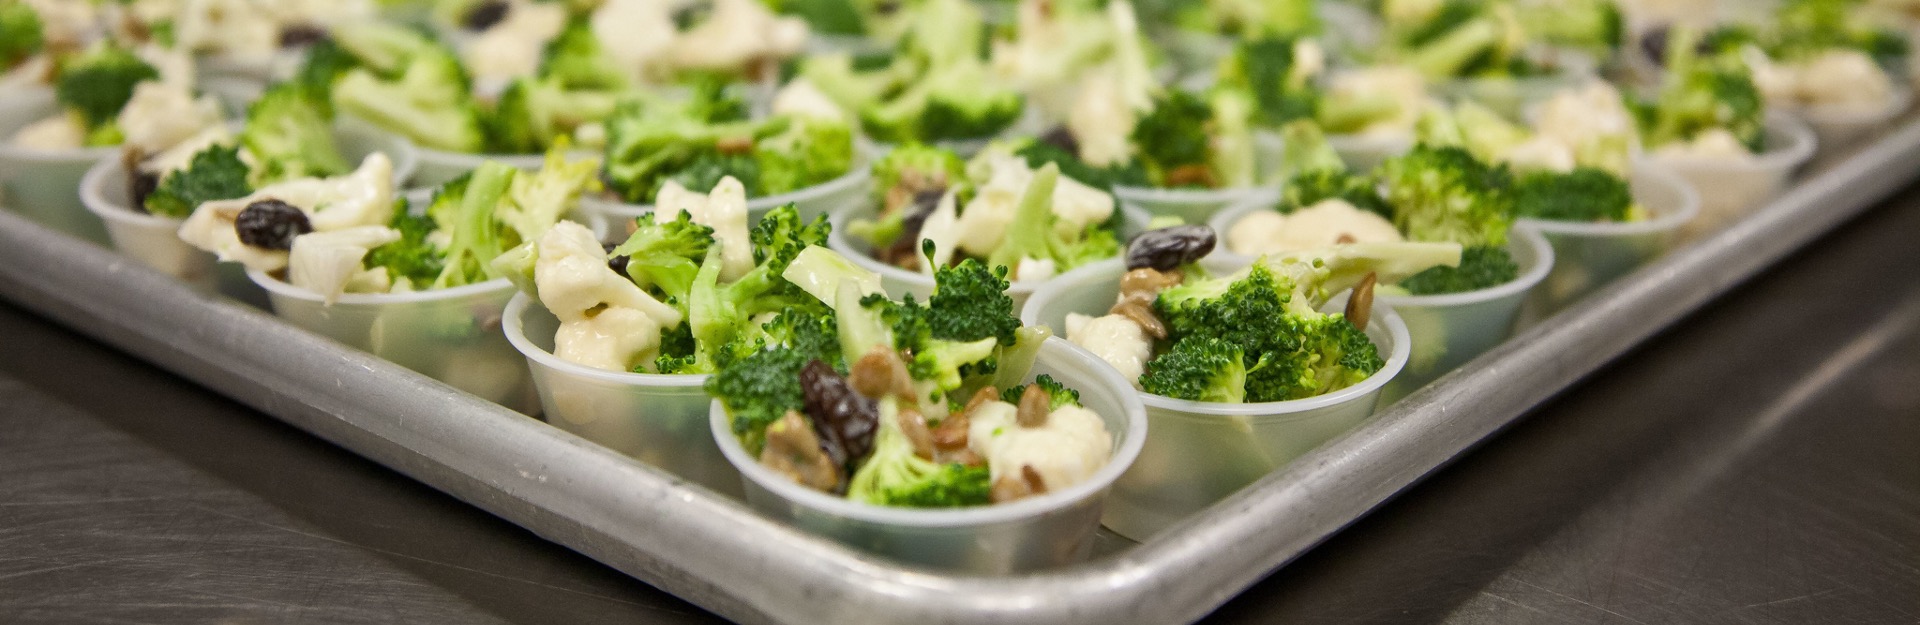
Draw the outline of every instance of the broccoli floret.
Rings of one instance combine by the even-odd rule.
[[[351,170],[335,142],[330,122],[324,108],[309,91],[294,83],[280,83],[271,87],[248,108],[246,125],[241,134],[241,140],[253,158],[255,164],[252,181],[260,186],[286,180],[337,175]]]
[[[1644,143],[1650,147],[1691,140],[1704,131],[1718,128],[1727,130],[1755,153],[1763,150],[1765,112],[1764,103],[1744,62],[1734,55],[1701,56],[1696,51],[1697,31],[1686,27],[1675,27],[1669,32],[1667,74],[1654,103],[1637,111]]]
[[[759,176],[758,192],[763,195],[777,195],[824,183],[844,175],[852,169],[854,152],[852,127],[844,122],[820,118],[793,116],[770,122],[770,126],[781,129],[755,142],[753,153]]]
[[[1377,170],[1388,202],[1393,208],[1394,224],[1412,241],[1457,242],[1465,246],[1504,246],[1515,213],[1512,176],[1506,165],[1488,165],[1461,148],[1423,146],[1402,156],[1389,159]]]
[[[357,24],[336,29],[334,34],[340,46],[352,54],[360,65],[341,74],[333,83],[331,96],[334,107],[407,137],[424,147],[455,152],[477,152],[485,147],[485,124],[470,92],[470,80],[452,51],[423,35],[403,27],[384,24]]]
[[[819,309],[824,307],[818,299],[783,277],[783,273],[804,248],[811,246],[824,246],[831,227],[823,216],[810,223],[802,223],[796,208],[789,204],[770,211],[750,232],[756,266],[738,279],[723,285],[718,281],[721,270],[720,246],[709,246],[687,295],[688,316],[697,345],[695,363],[690,366],[691,371],[709,372],[726,363],[719,355],[747,329],[753,316],[795,308]]]
[[[1116,163],[1103,167],[1095,167],[1082,160],[1073,152],[1043,141],[1027,140],[1014,153],[1026,160],[1029,167],[1037,169],[1051,162],[1059,167],[1062,175],[1094,187],[1109,190],[1117,186],[1141,186],[1149,184],[1145,171],[1137,162]]]
[[[405,198],[396,202],[394,215],[388,226],[400,232],[401,239],[373,249],[366,257],[365,266],[369,268],[385,267],[390,277],[397,283],[404,281],[416,290],[426,288],[444,271],[444,260],[439,248],[429,241],[429,236],[436,228],[435,220],[424,214],[414,214],[409,210]]]
[[[1294,120],[1315,118],[1320,96],[1312,82],[1314,75],[1296,65],[1295,52],[1296,40],[1288,38],[1264,38],[1239,42],[1232,54],[1223,59],[1219,72],[1219,87],[1245,90],[1255,103],[1253,119],[1263,126],[1278,127]]]
[[[622,104],[607,121],[608,139],[605,149],[605,178],[611,188],[630,202],[649,202],[668,179],[680,179],[687,188],[709,189],[726,175],[735,175],[751,193],[757,181],[757,165],[748,154],[737,152],[719,154],[718,144],[752,144],[757,126],[749,122],[711,123],[707,109],[702,106],[682,103],[632,101]]]
[[[1030,259],[1054,262],[1057,270],[1064,271],[1095,260],[1111,258],[1119,254],[1120,246],[1117,235],[1102,224],[1090,225],[1075,236],[1062,236],[1054,226],[1058,219],[1052,208],[1053,193],[1060,177],[1058,165],[1049,162],[1034,173],[1007,228],[1006,241],[992,252],[987,261],[994,266],[1016,267]]]
[[[1212,336],[1194,335],[1176,342],[1168,349],[1148,362],[1139,381],[1143,390],[1149,393],[1183,400],[1228,403],[1242,403],[1246,401],[1246,383],[1249,370],[1244,361],[1245,350],[1240,346]]]
[[[1360,383],[1384,366],[1384,361],[1368,336],[1342,315],[1324,314],[1308,316],[1296,316],[1305,352],[1309,354],[1311,363],[1307,368],[1312,380],[1308,396],[1314,396]]]
[[[315,94],[319,104],[327,109],[325,114],[332,116],[330,95],[335,81],[349,70],[360,65],[353,55],[329,37],[316,42],[308,47],[305,59],[301,66],[289,81],[299,85],[310,93]]]
[[[627,257],[626,272],[635,283],[643,288],[653,289],[669,298],[682,302],[687,301],[688,292],[714,239],[712,228],[692,222],[690,213],[681,212],[671,221],[656,223],[656,213],[648,212],[635,219],[635,231],[610,254]]]
[[[1504,247],[1476,246],[1464,248],[1458,267],[1435,267],[1398,282],[1399,286],[1416,295],[1430,295],[1466,292],[1488,288],[1510,282],[1518,278],[1518,266]]]
[[[562,136],[567,136],[583,124],[602,121],[613,114],[619,98],[611,92],[570,89],[558,80],[523,77],[514,80],[502,94],[489,119],[488,129],[489,149],[498,153],[528,153],[544,151]]]
[[[1037,376],[1033,383],[1048,393],[1050,398],[1049,410],[1057,410],[1066,406],[1081,406],[1079,391],[1067,388],[1051,376],[1046,374]],[[1021,397],[1029,385],[1013,385],[1003,390],[1001,399],[1009,403],[1018,404]]]
[[[547,151],[540,169],[532,172],[521,172],[513,178],[508,194],[508,202],[500,206],[495,217],[504,227],[504,248],[536,240],[573,208],[582,193],[599,190],[600,186],[596,173],[600,166],[596,159],[569,160],[566,155],[570,145],[563,138]]]
[[[875,191],[882,196],[894,189],[902,189],[910,194],[928,190],[941,189],[964,183],[966,179],[966,163],[953,151],[916,142],[909,142],[895,147],[872,165]]]
[[[1774,30],[1762,41],[1756,41],[1771,58],[1792,60],[1808,58],[1833,49],[1852,49],[1867,54],[1887,69],[1897,69],[1908,53],[1908,41],[1897,31],[1880,27],[1869,18],[1863,17],[1860,3],[1854,0],[1794,0],[1780,3],[1774,22]]]
[[[428,214],[434,221],[437,229],[449,233],[450,239],[445,250],[443,271],[433,280],[432,288],[443,289],[484,281],[494,276],[490,261],[512,246],[503,245],[495,215],[498,207],[504,202],[517,170],[505,164],[487,160],[463,178],[442,187],[429,206]]]
[[[955,463],[942,464],[917,456],[911,441],[899,430],[899,411],[895,400],[888,398],[880,403],[880,424],[872,453],[849,481],[847,498],[875,505],[932,508],[947,508],[990,504],[990,470],[984,465],[970,467]]]
[[[841,335],[863,337],[863,341],[890,340],[895,348],[912,355],[907,369],[913,378],[931,385],[926,391],[935,398],[953,399],[956,392],[998,371],[1000,348],[1017,344],[1020,323],[1014,312],[1012,299],[1006,293],[1005,267],[989,268],[969,258],[956,265],[936,269],[934,295],[922,306],[909,296],[902,302],[893,302],[876,293],[859,300],[861,310],[858,314],[841,313]],[[862,327],[858,324],[872,324],[877,327]]]
[[[863,71],[856,68],[854,58],[847,52],[814,56],[801,61],[796,77],[805,79],[846,111],[864,111],[882,100],[887,94],[898,86],[898,76],[887,70]]]
[[[1464,148],[1476,158],[1486,162],[1497,162],[1514,147],[1532,139],[1532,131],[1503,117],[1491,109],[1470,101],[1462,101],[1450,109],[1443,107],[1431,107],[1421,117],[1416,126],[1416,137],[1419,143],[1431,146],[1452,146]]]
[[[130,99],[138,82],[159,79],[159,71],[125,48],[104,40],[85,51],[60,60],[56,85],[56,98],[60,103],[78,114],[87,128],[94,129],[114,121]]]
[[[1627,220],[1633,200],[1628,182],[1604,170],[1582,167],[1566,173],[1546,171],[1530,172],[1519,176],[1515,186],[1516,213],[1521,216],[1560,221],[1593,222],[1621,222]]]
[[[1139,119],[1130,136],[1141,164],[1150,180],[1162,187],[1213,187],[1221,184],[1211,171],[1211,131],[1214,109],[1198,95],[1174,88],[1157,99],[1151,111]]]
[[[737,434],[763,431],[766,426],[778,420],[788,412],[804,410],[804,393],[801,387],[799,373],[810,361],[821,360],[844,370],[840,355],[826,347],[837,343],[828,340],[824,345],[809,341],[816,351],[803,349],[790,344],[768,344],[720,367],[705,383],[707,393],[723,402],[732,418],[732,429]],[[782,314],[809,314],[816,317],[824,315],[831,323],[831,311],[815,311],[810,313],[792,312]]]
[[[249,182],[247,165],[239,158],[237,146],[213,145],[194,155],[187,168],[170,173],[145,199],[144,207],[150,214],[178,218],[186,218],[203,202],[244,197],[251,193],[253,189]]]
[[[1621,10],[1614,0],[1556,0],[1548,2],[1515,3],[1516,16],[1529,34],[1543,42],[1587,50],[1601,57],[1609,56],[1623,45],[1626,29],[1625,20]]]
[[[1444,0],[1438,3],[1401,2],[1386,11],[1388,31],[1391,39],[1388,57],[1415,68],[1430,79],[1439,80],[1472,75],[1511,73],[1526,62],[1516,57],[1527,40],[1510,5],[1473,0]]]
[[[1021,116],[1024,100],[1020,93],[1003,86],[993,79],[984,63],[975,59],[963,59],[942,67],[933,68],[896,96],[862,111],[862,121],[868,133],[878,139],[892,142],[970,139],[991,136],[1011,126]]]
[[[1189,336],[1209,336],[1219,338],[1258,354],[1261,347],[1273,339],[1269,331],[1272,323],[1286,314],[1286,306],[1291,300],[1292,284],[1286,284],[1262,265],[1257,265],[1245,275],[1204,278],[1191,278],[1185,283],[1163,290],[1155,300],[1154,309],[1167,328],[1169,340]]]
[[[1288,212],[1330,199],[1342,200],[1358,208],[1376,213],[1390,219],[1392,215],[1391,209],[1380,195],[1375,181],[1369,176],[1349,171],[1315,123],[1301,119],[1286,125],[1281,130],[1285,148],[1283,159],[1291,173],[1283,186],[1279,211]]]
[[[43,26],[36,11],[24,2],[0,2],[0,69],[10,68],[37,53],[43,48],[45,42]]]
[[[556,81],[566,89],[620,91],[632,87],[633,77],[606,53],[597,35],[592,32],[590,19],[583,15],[572,19],[560,33],[545,48],[539,73],[540,77]]]

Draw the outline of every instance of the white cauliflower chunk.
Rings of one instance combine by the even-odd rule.
[[[1255,211],[1243,217],[1229,228],[1227,235],[1227,248],[1235,253],[1252,256],[1321,249],[1344,243],[1401,242],[1402,237],[1390,221],[1374,213],[1362,210],[1340,199],[1328,199],[1286,215],[1273,211]]]
[[[123,145],[146,154],[158,153],[197,135],[210,128],[222,126],[219,102],[212,96],[194,97],[188,86],[146,81],[136,85],[131,98],[118,115],[118,124],[125,136]]]
[[[186,0],[175,22],[175,30],[178,47],[188,50],[210,52],[223,52],[238,56],[259,58],[271,56],[279,47],[281,25],[269,9],[270,3],[259,3],[248,0]]]
[[[163,177],[172,172],[188,168],[194,155],[216,144],[227,144],[232,142],[233,134],[224,124],[217,124],[204,129],[197,134],[179,142],[159,153],[148,156],[140,165],[141,170]]]
[[[531,75],[537,72],[546,44],[560,33],[567,19],[566,7],[558,3],[521,2],[512,4],[505,18],[471,40],[462,52],[462,59],[477,80],[504,81],[517,77]]]
[[[969,448],[988,461],[991,479],[997,483],[1004,475],[1019,479],[1029,467],[1039,476],[1046,492],[1060,491],[1087,480],[1109,461],[1112,449],[1112,437],[1099,415],[1083,407],[1064,406],[1049,413],[1040,427],[1023,427],[1017,421],[1017,408],[1012,404],[996,401],[984,404],[969,415]]]
[[[1654,152],[1657,156],[1665,158],[1678,158],[1736,162],[1752,161],[1755,157],[1740,140],[1725,129],[1716,128],[1701,133],[1689,141],[1678,141],[1661,146]]]
[[[382,153],[368,155],[357,171],[344,176],[290,180],[262,188],[243,198],[206,202],[197,207],[178,229],[179,238],[190,245],[216,254],[221,260],[239,262],[254,270],[274,272],[287,266],[288,254],[284,251],[255,248],[240,241],[234,226],[239,213],[254,202],[272,198],[291,205],[305,213],[315,232],[326,232],[364,226],[383,226],[391,220],[394,206],[391,161]]]
[[[1034,175],[1034,170],[1020,157],[1007,153],[996,153],[984,156],[989,180],[958,215],[956,241],[960,250],[979,256],[988,256],[1003,243],[1009,226],[1018,210],[1019,203]],[[1112,197],[1106,193],[1062,175],[1058,180],[1051,197],[1051,209],[1056,216],[1055,230],[1063,236],[1075,235],[1091,225],[1106,221],[1116,209]]]
[[[1872,109],[1886,105],[1892,99],[1893,83],[1870,56],[1856,50],[1831,50],[1811,60],[1800,70],[1799,99],[1809,105],[1854,107]]]
[[[803,78],[799,78],[790,82],[776,93],[771,105],[771,112],[775,115],[787,115],[841,121],[847,119],[847,114],[829,97],[809,81]]]
[[[734,177],[724,177],[706,196],[689,190],[672,181],[665,183],[655,197],[656,221],[675,220],[681,212],[688,213],[691,221],[713,228],[715,240],[721,244],[722,271],[720,276],[723,281],[735,280],[752,270],[754,266],[748,225],[747,200],[743,184]]]
[[[658,351],[661,329],[652,317],[638,310],[622,307],[608,307],[584,318],[563,322],[555,335],[554,354],[562,360],[597,369],[626,372],[636,363],[650,362]]]
[[[1093,166],[1106,166],[1126,162],[1132,158],[1130,134],[1138,119],[1139,113],[1122,95],[1124,88],[1118,72],[1107,67],[1089,73],[1083,80],[1076,98],[1068,112],[1065,125],[1078,143],[1079,157]]]
[[[1574,150],[1570,146],[1550,137],[1537,135],[1529,139],[1509,147],[1500,155],[1499,160],[1507,163],[1520,170],[1542,170],[1560,172],[1571,172],[1576,166]]]
[[[589,21],[591,29],[609,57],[631,70],[636,77],[660,74],[669,69],[665,60],[678,36],[671,12],[674,4],[655,0],[606,0],[593,14]]]
[[[760,61],[790,57],[798,53],[805,47],[810,32],[805,21],[799,18],[778,16],[756,0],[715,0],[709,18],[681,35],[673,49],[674,64],[679,68],[697,70],[709,69],[722,70],[743,68]]]
[[[301,235],[294,239],[288,258],[288,282],[294,286],[321,294],[327,304],[333,304],[343,292],[388,292],[393,283],[383,267],[370,272],[362,268],[363,258],[373,249],[401,239],[398,231],[378,224]]]
[[[1138,380],[1144,372],[1144,363],[1152,357],[1152,343],[1145,331],[1137,323],[1122,315],[1105,315],[1098,318],[1071,312],[1066,320],[1067,337],[1069,341],[1088,350],[1118,370],[1120,374],[1138,389]]]
[[[605,250],[590,230],[574,222],[557,222],[539,241],[534,271],[535,286],[543,304],[562,321],[584,320],[592,310],[603,308],[628,308],[645,312],[665,327],[677,326],[682,318],[678,310],[656,300],[625,277],[613,272],[607,265]]]
[[[1569,147],[1576,162],[1626,175],[1637,136],[1634,120],[1626,108],[1619,92],[1605,81],[1593,81],[1582,87],[1559,91],[1540,107],[1534,124],[1537,133]]]
[[[9,141],[13,145],[24,148],[39,150],[65,150],[78,149],[84,146],[86,131],[74,116],[63,112],[53,116],[31,123],[17,130]]]

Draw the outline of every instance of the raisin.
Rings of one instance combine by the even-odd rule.
[[[1038,138],[1038,142],[1055,147],[1069,154],[1079,154],[1079,148],[1077,140],[1069,129],[1063,125],[1054,128]]]
[[[469,30],[476,31],[486,30],[504,19],[510,9],[510,4],[505,0],[489,0],[474,7],[467,12],[462,21],[463,26]]]
[[[800,374],[804,410],[820,435],[821,445],[836,465],[847,468],[849,473],[871,452],[879,420],[877,402],[860,394],[837,372],[823,361],[815,359],[802,368]]]
[[[279,200],[270,198],[257,201],[248,205],[237,215],[234,226],[240,242],[253,247],[272,250],[290,250],[294,239],[298,236],[312,232],[313,228],[306,215],[298,208]]]
[[[1648,30],[1641,36],[1640,43],[1641,49],[1656,66],[1664,66],[1671,26],[1663,24]]]
[[[160,181],[158,175],[146,171],[136,170],[131,172],[128,181],[128,194],[131,204],[137,211],[146,212],[145,201],[157,188]]]
[[[603,243],[603,250],[610,256],[607,262],[609,269],[624,277],[630,277],[627,271],[630,260],[630,256],[611,256],[612,253],[618,246],[612,243]]]
[[[1162,271],[1167,271],[1198,260],[1211,252],[1216,245],[1216,235],[1210,227],[1197,225],[1179,225],[1146,232],[1134,238],[1127,247],[1126,259],[1128,269],[1150,268]]]
[[[280,47],[287,48],[297,47],[316,43],[327,37],[327,31],[318,25],[307,23],[286,25],[280,30],[279,41]]]
[[[918,268],[921,235],[921,231],[926,221],[947,192],[943,186],[919,191],[914,194],[910,204],[900,209],[908,211],[902,222],[902,233],[887,249],[880,251],[880,260],[898,266],[909,268]]]

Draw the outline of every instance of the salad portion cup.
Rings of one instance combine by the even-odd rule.
[[[1596,289],[1630,272],[1668,249],[1678,230],[1699,214],[1700,198],[1693,188],[1677,175],[1642,162],[1635,167],[1629,182],[1634,200],[1650,214],[1645,221],[1597,223],[1546,220],[1525,218],[1518,220],[1516,227],[1540,232],[1552,246],[1554,261],[1550,273],[1538,288],[1533,289],[1526,304],[1528,318],[1539,318],[1552,314]]]
[[[747,502],[761,513],[856,548],[895,560],[935,569],[983,574],[999,574],[1061,566],[1087,558],[1113,482],[1135,462],[1147,437],[1147,417],[1139,398],[1117,372],[1093,355],[1054,337],[1044,342],[1027,381],[1043,373],[1080,392],[1085,406],[1100,415],[1114,441],[1109,462],[1085,481],[1062,490],[1003,504],[955,509],[916,509],[875,506],[808,489],[761,465],[734,436],[729,415],[718,400],[711,404],[709,424],[722,454],[741,472]]]
[[[84,206],[105,224],[110,241],[117,250],[155,269],[198,287],[209,287],[218,274],[214,255],[186,244],[176,235],[183,219],[150,214],[132,207],[130,196],[128,174],[119,154],[98,160],[87,172],[80,183],[79,193]],[[386,153],[392,161],[396,188],[403,188],[419,163],[413,146],[398,136],[372,131],[357,125],[335,125],[334,135],[342,154],[350,164],[356,165],[369,154]],[[222,291],[231,285],[221,282]]]
[[[1869,137],[1874,131],[1886,128],[1890,122],[1908,110],[1913,102],[1913,91],[1911,86],[1903,81],[1897,81],[1887,102],[1879,106],[1826,105],[1799,107],[1789,109],[1808,124],[1817,137],[1821,148],[1830,149],[1846,147]]]
[[[1701,200],[1701,215],[1681,229],[1681,239],[1691,239],[1716,231],[1782,192],[1796,170],[1814,155],[1818,142],[1814,133],[1806,124],[1789,114],[1775,111],[1768,113],[1765,129],[1765,151],[1747,160],[1719,160],[1707,158],[1667,156],[1649,152],[1645,157],[1655,167],[1675,172],[1693,186]]]
[[[547,423],[667,471],[718,493],[741,498],[740,473],[721,455],[707,422],[711,399],[703,388],[708,375],[674,375],[616,372],[587,367],[561,359],[552,352],[559,320],[535,299],[523,293],[514,296],[506,307],[502,325],[507,339],[525,358]]]
[[[1412,131],[1402,133],[1360,134],[1332,134],[1326,136],[1327,142],[1351,172],[1370,172],[1387,160],[1409,152],[1415,144]]]
[[[24,89],[6,93],[0,100],[0,206],[41,224],[80,238],[102,244],[107,244],[107,233],[98,220],[87,215],[77,190],[86,171],[98,161],[120,154],[117,146],[51,150],[43,150],[13,145],[10,138],[20,129],[60,112],[52,89]]]
[[[1535,76],[1517,77],[1459,78],[1433,84],[1431,93],[1449,100],[1472,100],[1510,119],[1518,119],[1532,105],[1549,99],[1557,92],[1581,85],[1593,79],[1596,64],[1593,58],[1585,53],[1564,49],[1553,49],[1551,61],[1555,66],[1552,72]]]
[[[861,201],[841,206],[830,218],[832,228],[828,243],[829,248],[847,258],[860,267],[878,274],[881,278],[882,287],[894,298],[910,294],[923,302],[932,296],[935,285],[933,276],[882,262],[871,255],[865,242],[857,241],[848,235],[847,226],[854,220],[874,217],[877,207],[863,197]],[[1038,291],[1050,288],[1056,278],[1045,280],[1011,281],[1006,293],[1012,297],[1016,310]],[[1123,242],[1146,229],[1149,219],[1145,212],[1121,206],[1115,209],[1123,211],[1124,223],[1118,239]]]
[[[1433,295],[1392,295],[1376,292],[1376,300],[1393,308],[1406,323],[1412,342],[1412,351],[1406,370],[1387,387],[1384,396],[1387,402],[1396,401],[1494,347],[1512,335],[1528,294],[1546,278],[1557,263],[1553,248],[1540,232],[1526,228],[1513,228],[1507,248],[1520,269],[1516,280],[1494,287],[1461,293]]]
[[[871,190],[871,166],[874,149],[857,143],[852,168],[845,174],[822,183],[782,194],[748,198],[747,205],[750,221],[755,221],[775,208],[791,203],[795,205],[803,220],[810,220],[823,215],[828,215],[840,207],[864,200]],[[619,230],[631,225],[632,220],[653,210],[652,204],[625,203],[608,192],[600,194],[590,194],[582,198],[582,205],[585,209],[602,215]]]
[[[1112,531],[1142,541],[1213,504],[1364,421],[1374,413],[1384,387],[1404,369],[1412,349],[1407,327],[1394,311],[1377,300],[1367,332],[1386,364],[1362,383],[1317,397],[1291,401],[1233,404],[1181,400],[1136,391],[1129,380],[1127,391],[1138,395],[1145,406],[1150,434],[1138,460],[1115,484],[1104,522]],[[1064,330],[1068,313],[1104,315],[1116,299],[1125,264],[1116,260],[1088,266],[1063,275],[1056,284],[1030,298],[1022,311],[1022,323]],[[1345,308],[1345,294],[1329,303],[1328,311]],[[1068,347],[1098,361],[1091,353],[1069,343]]]

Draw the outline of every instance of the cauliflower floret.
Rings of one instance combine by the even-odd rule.
[[[1742,162],[1754,160],[1754,156],[1740,140],[1725,129],[1715,128],[1701,133],[1689,141],[1678,141],[1661,146],[1655,151],[1656,155],[1665,158],[1701,159],[1706,160]]]
[[[1886,105],[1892,96],[1893,86],[1891,80],[1869,56],[1856,50],[1830,50],[1806,63],[1799,71],[1798,99],[1809,105],[1858,107],[1871,109]]]
[[[574,222],[564,221],[557,223],[539,239],[534,270],[535,287],[543,304],[562,322],[587,319],[594,310],[602,308],[626,308],[645,312],[663,327],[676,327],[683,319],[678,310],[656,300],[625,277],[612,271],[607,265],[605,250],[590,230]]]
[[[362,267],[363,258],[373,249],[400,239],[399,231],[380,225],[369,225],[324,232],[316,232],[295,237],[288,257],[288,283],[320,294],[329,306],[344,292],[385,292],[391,289],[392,280],[383,267],[371,272]]]
[[[1574,152],[1571,147],[1553,138],[1537,135],[1529,139],[1509,147],[1499,156],[1499,160],[1522,170],[1543,170],[1559,172],[1570,172],[1576,165]]]
[[[1322,249],[1343,243],[1399,242],[1404,239],[1390,221],[1376,214],[1359,209],[1342,200],[1328,199],[1286,215],[1273,211],[1257,211],[1244,216],[1230,227],[1227,236],[1228,248],[1235,253],[1252,256]]]
[[[655,201],[656,221],[674,220],[681,212],[689,213],[691,221],[713,228],[715,241],[721,242],[722,280],[728,281],[736,279],[752,270],[754,264],[747,220],[746,196],[743,184],[731,175],[722,179],[706,196],[687,189],[670,180],[657,193]]]
[[[326,232],[364,226],[383,226],[391,220],[394,206],[391,162],[383,153],[368,155],[356,172],[337,177],[290,180],[259,189],[246,197],[206,202],[197,207],[178,229],[179,238],[190,245],[216,254],[221,260],[241,262],[253,270],[274,271],[288,266],[288,252],[256,248],[240,241],[233,225],[240,212],[256,201],[274,199],[296,207],[306,214],[315,232]]]
[[[222,126],[219,102],[212,96],[194,97],[187,86],[147,81],[136,84],[131,98],[118,115],[118,124],[124,134],[123,146],[136,149],[145,154],[159,153],[210,128]]]
[[[18,147],[39,150],[69,150],[84,147],[86,131],[73,115],[63,112],[29,124],[19,129],[8,141]]]
[[[1534,126],[1540,136],[1550,138],[1570,148],[1575,162],[1623,175],[1627,172],[1637,138],[1634,121],[1617,90],[1604,81],[1593,81],[1582,87],[1559,91],[1539,108]]]
[[[24,0],[38,16],[43,28],[43,39],[49,48],[75,49],[82,47],[99,33],[99,19],[97,3],[71,0]]]
[[[806,22],[798,18],[777,16],[756,0],[715,0],[710,18],[680,35],[673,48],[673,59],[677,68],[696,70],[730,70],[741,69],[760,61],[790,57],[798,53],[805,47],[810,32]]]
[[[278,50],[281,31],[281,26],[264,3],[258,3],[247,0],[186,0],[175,22],[176,41],[179,47],[186,50],[205,52],[221,52],[244,57],[268,57]]]
[[[1328,100],[1381,97],[1389,98],[1397,104],[1395,114],[1372,122],[1358,130],[1356,134],[1367,136],[1410,136],[1428,101],[1426,81],[1417,70],[1405,66],[1378,65],[1332,74],[1327,88]]]
[[[650,363],[657,354],[661,333],[660,325],[649,315],[631,308],[611,306],[579,319],[563,322],[556,333],[554,341],[554,355],[568,362],[603,370],[627,372],[637,363]]]
[[[1028,282],[1048,280],[1056,275],[1056,263],[1050,259],[1041,259],[1029,257],[1023,257],[1018,261],[1018,267],[1012,272],[1011,281],[1016,282]]]
[[[568,15],[562,3],[513,3],[505,18],[472,39],[462,52],[462,58],[476,80],[501,81],[533,74],[538,70],[544,48],[564,27]]]
[[[809,81],[803,78],[799,78],[790,82],[778,91],[771,104],[772,115],[789,115],[825,119],[839,121],[847,119],[847,114],[829,97]]]
[[[1080,406],[1064,406],[1050,412],[1040,427],[1025,427],[1018,424],[1016,406],[1005,402],[993,401],[982,405],[969,415],[969,448],[988,462],[991,480],[997,482],[1005,476],[1021,480],[1028,469],[1038,475],[1045,492],[1058,491],[1087,480],[1109,461],[1112,449],[1112,438],[1099,414]]]
[[[988,181],[960,213],[956,224],[958,231],[956,239],[960,249],[974,255],[988,256],[1004,242],[1007,228],[1017,212],[1019,203],[1035,173],[1023,159],[1010,153],[998,152],[983,156]],[[1062,175],[1058,180],[1050,199],[1052,212],[1056,215],[1055,231],[1064,236],[1076,235],[1088,226],[1106,221],[1116,209],[1109,194]]]
[[[1067,337],[1069,341],[1090,351],[1115,368],[1120,374],[1138,389],[1138,380],[1144,372],[1144,363],[1152,357],[1151,339],[1137,323],[1122,315],[1105,315],[1098,318],[1071,312],[1066,319]]]
[[[1078,144],[1079,157],[1091,165],[1102,167],[1125,162],[1132,158],[1131,132],[1139,117],[1138,110],[1122,97],[1123,85],[1118,72],[1109,67],[1089,73],[1082,81],[1077,97],[1068,112],[1065,124]]]
[[[671,3],[652,0],[606,0],[593,14],[590,20],[591,29],[609,57],[631,69],[635,76],[655,76],[668,72],[665,61],[679,35],[673,20]]]

